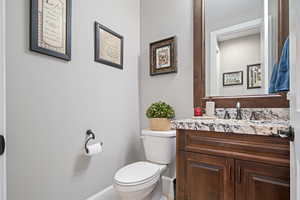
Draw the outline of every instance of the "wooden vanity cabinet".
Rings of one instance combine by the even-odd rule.
[[[179,200],[290,200],[289,155],[289,141],[284,139],[272,137],[230,134],[208,132],[181,130],[177,130],[177,186],[176,199]]]
[[[234,193],[234,160],[220,157],[216,157],[202,154],[192,153],[187,153],[186,168],[187,177],[186,178],[186,185],[189,192],[188,195],[188,199],[195,199],[218,200],[229,200],[233,199]]]
[[[236,199],[239,200],[288,200],[290,195],[290,181],[289,176],[290,172],[288,167],[281,167],[269,165],[262,164],[254,162],[240,161],[236,161],[236,189]]]

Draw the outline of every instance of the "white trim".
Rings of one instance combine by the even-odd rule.
[[[1,19],[0,26],[0,48],[2,48],[0,52],[1,52],[0,59],[0,68],[1,72],[0,75],[2,76],[0,79],[2,82],[0,85],[1,87],[0,92],[3,99],[2,100],[2,105],[0,105],[2,108],[0,109],[3,115],[2,120],[3,120],[3,124],[1,128],[2,129],[1,131],[4,136],[6,135],[6,101],[5,103],[6,96],[5,98],[6,84],[5,76],[6,72],[5,70],[6,64],[6,56],[5,52],[6,48],[5,31],[5,14],[6,16],[5,7],[5,0],[1,0],[0,5],[0,15],[1,13],[0,21]],[[7,196],[6,182],[6,154],[4,154],[1,159],[3,159],[2,165],[3,171],[1,172],[0,181],[1,179],[0,188],[1,193],[0,191],[1,197],[0,195],[0,200],[6,200]]]
[[[300,42],[300,26],[298,21],[300,16],[299,12],[300,6],[300,2],[297,0],[289,0],[289,14],[290,22],[289,20],[290,34],[289,36],[290,40],[290,75],[291,79],[290,86],[291,84],[290,95],[290,102],[291,124],[295,129],[296,134],[295,141],[290,143],[290,151],[291,153],[290,158],[290,163],[291,191],[290,189],[291,196],[291,200],[300,200],[300,147],[299,149],[300,140],[299,135],[300,131],[300,127],[299,123],[300,119],[300,89],[299,85],[300,81],[299,76],[300,69],[299,71],[300,60],[298,55],[300,51],[299,52]]]
[[[113,185],[111,185],[98,193],[86,199],[87,200],[120,200],[118,195],[114,189]],[[168,177],[162,176],[162,180],[163,194],[164,195],[168,197],[168,200],[174,200],[174,189],[173,182],[174,178],[170,178]]]
[[[114,190],[113,186],[112,185],[108,187],[96,194],[92,196],[85,200],[119,200],[119,199],[115,191]]]
[[[173,185],[174,178],[170,178],[165,176],[162,176],[162,191],[163,195],[167,197],[168,200],[174,200],[174,183]]]
[[[217,62],[219,46],[218,45],[218,32],[211,32],[211,37],[210,35],[211,40],[210,45],[210,66],[211,64],[210,71],[210,90],[208,96],[217,96],[219,95],[220,77],[219,78],[220,72],[220,67],[218,62]],[[217,76],[217,77],[214,76],[218,75]],[[217,80],[219,81],[214,81]]]
[[[215,33],[218,38],[217,39],[220,37],[224,37],[230,35],[237,34],[241,32],[245,32],[251,30],[251,29],[255,29],[260,28],[263,23],[263,20],[259,18],[260,19],[257,19],[242,23],[228,27],[221,29],[217,30],[211,33]]]
[[[264,23],[264,20],[259,18],[259,19],[254,20],[239,24],[228,27],[218,30],[214,31],[210,33],[210,59],[209,57],[210,63],[210,87],[209,96],[219,96],[219,89],[222,84],[222,80],[223,80],[220,73],[220,67],[217,61],[218,42],[220,38],[225,38],[232,35],[241,37],[243,32],[247,33],[250,30],[256,29],[260,30]],[[262,54],[261,58],[263,62],[264,60],[264,66],[268,66],[268,62],[265,62],[269,59],[263,59],[264,57]],[[268,51],[268,46],[264,46],[267,44],[263,44],[264,47],[261,49],[267,49],[262,52]],[[218,77],[215,77],[217,73]],[[267,83],[266,87],[269,84]],[[267,79],[269,78],[265,78],[265,80]]]
[[[264,83],[265,93],[268,94],[269,92],[269,73],[270,65],[269,67],[270,59],[273,59],[269,57],[270,53],[270,50],[272,50],[270,44],[272,44],[271,38],[269,37],[270,35],[270,27],[269,8],[269,0],[264,0],[264,22],[265,20],[264,27],[264,40],[263,44],[264,44],[262,57],[263,59],[263,66],[262,66],[264,70]]]

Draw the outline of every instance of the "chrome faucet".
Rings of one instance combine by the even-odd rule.
[[[237,102],[236,107],[236,119],[238,120],[242,120],[242,117],[241,106],[240,102]]]

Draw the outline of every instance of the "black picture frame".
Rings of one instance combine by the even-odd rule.
[[[164,74],[177,73],[177,40],[176,36],[174,36],[165,39],[150,43],[150,76],[152,76]],[[156,64],[157,58],[157,50],[165,47],[168,47],[170,51],[170,56],[169,58],[170,66],[161,68],[157,68],[157,62]]]
[[[72,60],[71,59],[71,40],[72,32],[71,34],[72,27],[71,29],[72,23],[72,0],[65,0],[66,2],[66,48],[65,53],[56,52],[56,51],[41,47],[38,44],[39,35],[38,24],[38,17],[39,13],[38,12],[39,0],[30,0],[30,49],[31,51],[54,57],[68,61]]]
[[[260,86],[251,86],[250,83],[251,80],[249,79],[251,78],[250,75],[251,75],[250,72],[251,68],[255,67],[259,67],[261,71],[261,63],[256,63],[258,64],[247,65],[247,89],[257,89],[262,88],[262,82]],[[262,80],[262,74],[260,74],[261,78]]]
[[[242,85],[244,84],[243,79],[243,71],[236,71],[234,72],[229,72],[223,73],[223,87],[230,86]],[[240,74],[240,82],[238,83],[226,84],[225,81],[226,75],[231,75],[233,74]]]
[[[121,35],[115,32],[103,25],[98,22],[95,21],[94,25],[95,39],[94,52],[94,56],[95,62],[98,62],[107,65],[123,70],[124,49],[124,37]],[[111,61],[100,58],[100,39],[101,41],[100,31],[101,29],[107,32],[120,39],[121,41],[121,50],[120,54],[121,54],[120,60],[120,64],[111,62]]]

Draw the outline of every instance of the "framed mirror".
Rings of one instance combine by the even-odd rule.
[[[228,0],[224,1],[216,0],[194,0],[194,105],[204,107],[207,100],[216,101],[216,107],[234,107],[237,101],[241,102],[243,107],[265,108],[276,107],[276,108],[289,107],[285,92],[275,93],[269,94],[270,82],[274,65],[279,62],[284,43],[288,39],[289,31],[289,24],[288,1],[284,0]]]

